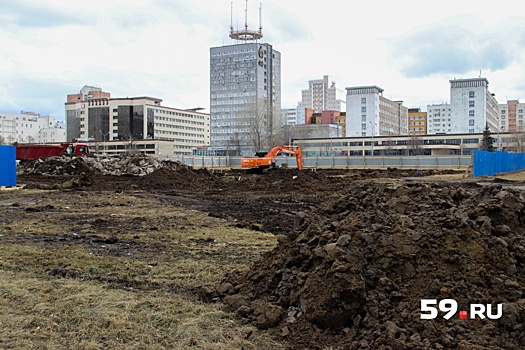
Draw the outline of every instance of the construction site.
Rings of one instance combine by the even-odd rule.
[[[255,174],[243,169],[207,170],[144,156],[96,157],[59,156],[25,161],[17,166],[17,187],[0,190],[0,349],[520,349],[525,348],[525,172],[472,179],[465,171],[394,169],[311,169],[277,168]],[[484,312],[472,313],[474,304],[484,306]]]

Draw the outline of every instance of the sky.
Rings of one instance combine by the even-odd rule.
[[[405,0],[346,1],[336,0],[187,0],[0,0],[0,112],[18,113],[23,110],[64,119],[64,105],[67,94],[77,93],[85,85],[96,86],[116,97],[150,96],[162,99],[165,106],[183,109],[201,107],[209,113],[209,51],[211,47],[233,44],[228,35],[232,17],[235,30],[244,28],[246,5],[249,29],[257,30],[259,26],[259,7],[262,6],[263,41],[281,53],[282,108],[294,108],[301,99],[301,90],[308,88],[308,81],[330,76],[342,91],[347,87],[375,85],[385,90],[382,95],[392,100],[401,100],[406,107],[426,109],[427,104],[449,103],[451,79],[485,77],[489,82],[489,89],[500,103],[515,99],[525,102],[525,8],[521,0],[502,0],[498,1],[444,0],[437,2]]]

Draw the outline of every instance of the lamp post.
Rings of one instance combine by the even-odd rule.
[[[371,120],[370,123],[372,128],[371,145],[371,154],[373,157],[374,153],[374,124]]]
[[[101,133],[103,137],[103,152],[104,150],[103,154],[106,155],[106,135],[107,137],[110,133],[111,132],[104,133],[100,130],[99,130]]]
[[[295,126],[297,124],[293,124],[289,129],[289,140],[288,145],[291,145],[291,140],[292,130]]]

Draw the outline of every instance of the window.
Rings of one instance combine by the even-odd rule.
[[[474,126],[474,122],[476,122],[472,119],[470,119],[469,122],[469,126]]]
[[[469,91],[469,98],[474,98],[475,96],[475,95],[474,91]]]
[[[474,117],[475,113],[474,115],[474,110],[469,110],[469,117]]]
[[[468,133],[474,133],[474,129],[468,129]]]
[[[366,130],[366,123],[362,123],[361,129],[364,130]]]
[[[361,104],[366,104],[366,97],[362,97],[361,100]]]
[[[361,108],[361,112],[364,113],[366,113],[366,106],[362,106]]]
[[[474,107],[474,101],[472,100],[473,101],[469,101],[469,107]]]
[[[362,122],[366,122],[366,115],[362,115],[361,118],[362,118]]]

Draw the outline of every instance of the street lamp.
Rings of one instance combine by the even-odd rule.
[[[374,153],[374,123],[371,121],[368,122],[371,124],[372,129],[371,146],[371,154],[373,157]]]
[[[293,124],[289,129],[289,140],[288,145],[291,145],[291,140],[292,130],[295,126],[297,124]]]
[[[101,133],[103,137],[103,150],[104,150],[103,154],[106,155],[106,135],[107,137],[110,133],[111,132],[104,133],[100,130],[99,130]]]

